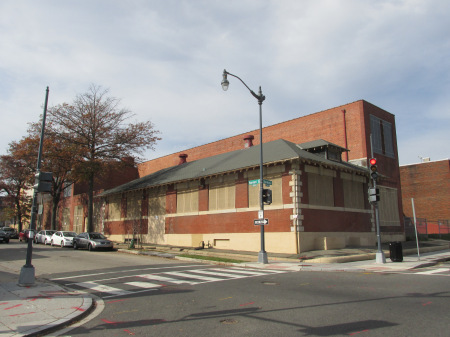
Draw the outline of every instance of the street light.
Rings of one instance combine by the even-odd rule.
[[[223,78],[221,84],[224,91],[227,91],[229,84],[227,77],[229,75],[234,77],[241,81],[244,85],[257,100],[259,105],[259,113],[260,135],[260,191],[259,195],[260,207],[260,215],[259,217],[264,219],[264,213],[263,190],[263,152],[262,129],[262,104],[266,97],[262,94],[261,87],[259,87],[258,95],[248,87],[242,79],[237,76],[230,73],[225,70],[223,72]],[[267,254],[265,250],[264,228],[264,224],[260,224],[261,242],[261,247],[260,251],[258,255],[258,262],[260,263],[267,264],[268,262]]]
[[[36,229],[36,219],[38,211],[37,198],[38,192],[48,191],[49,186],[47,181],[52,179],[51,173],[47,172],[40,172],[44,136],[44,132],[46,120],[46,116],[49,92],[49,87],[47,87],[46,92],[43,115],[41,128],[41,132],[38,153],[35,185],[33,191],[33,198],[31,211],[30,228],[25,265],[21,269],[18,282],[19,286],[30,286],[34,285],[35,279],[35,269],[32,263],[32,250],[33,234],[35,234],[31,231]],[[50,189],[51,191],[51,184]]]

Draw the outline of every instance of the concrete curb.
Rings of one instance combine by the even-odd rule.
[[[364,253],[362,254],[349,255],[343,256],[323,257],[307,259],[292,258],[272,257],[268,256],[270,261],[291,263],[333,264],[336,264],[361,261],[370,260],[374,260],[376,257],[376,253]],[[143,255],[182,260],[188,261],[195,261],[205,263],[234,265],[234,263],[229,263],[198,259],[193,259],[184,257],[180,257],[176,254],[154,251],[132,250],[119,248],[118,252],[139,255]],[[236,265],[242,265],[256,261],[257,256],[250,255],[203,251],[193,250],[183,250],[182,254],[188,254],[202,256],[212,256],[239,260],[243,260],[244,262]],[[420,254],[424,253],[440,251],[449,249],[449,247],[442,245],[443,246],[428,247],[420,248]],[[418,251],[415,249],[403,249],[403,255],[415,255]],[[389,251],[384,250],[385,257],[387,258],[391,257]]]
[[[26,334],[27,337],[36,337],[46,335],[50,333],[59,331],[64,328],[71,325],[76,322],[81,320],[86,317],[90,315],[96,307],[95,302],[91,297],[87,296],[83,296],[83,304],[79,307],[80,313],[77,311],[61,319],[50,324],[46,324],[44,328],[35,328],[36,331],[32,331]]]

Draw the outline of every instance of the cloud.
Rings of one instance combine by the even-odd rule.
[[[230,1],[112,1],[7,1],[0,2],[0,77],[0,103],[3,109],[2,120],[7,127],[0,136],[0,152],[6,151],[7,143],[25,136],[27,122],[37,121],[42,111],[46,85],[50,86],[50,105],[70,101],[94,83],[111,89],[111,95],[122,98],[122,104],[135,113],[137,120],[151,120],[162,133],[163,139],[149,156],[169,154],[258,128],[258,103],[237,80],[230,81],[230,88],[225,94],[220,87],[221,75],[224,68],[240,77],[256,92],[260,85],[267,98],[263,106],[263,125],[273,124],[361,99],[366,100],[396,115],[397,132],[401,163],[413,161],[417,156],[406,144],[419,142],[424,149],[434,149],[437,157],[448,157],[448,150],[436,145],[434,134],[445,136],[448,129],[450,112],[446,106],[450,80],[450,38],[448,34],[450,24],[445,15],[450,12],[450,3],[443,1],[394,0],[390,1],[260,1],[252,0]]]

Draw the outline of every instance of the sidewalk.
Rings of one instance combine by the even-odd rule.
[[[149,247],[145,250],[128,250],[125,245],[119,245],[119,252],[155,256],[163,258],[176,258],[182,260],[188,259],[197,263],[202,262],[215,263],[210,261],[191,259],[179,256],[181,254],[187,254],[205,255],[239,259],[246,261],[238,264],[231,263],[215,262],[224,265],[232,265],[248,268],[273,269],[291,271],[313,271],[384,272],[388,271],[397,272],[433,265],[441,261],[450,260],[449,241],[429,247],[421,248],[420,262],[414,249],[404,249],[404,262],[391,262],[386,252],[386,264],[376,264],[375,259],[375,253],[373,249],[352,248],[330,251],[319,251],[307,252],[301,256],[282,254],[268,254],[269,264],[256,263],[258,253],[229,251],[213,249],[197,250],[177,247]],[[19,276],[10,272],[0,271],[0,336],[40,336],[57,331],[91,313],[95,306],[93,299],[87,294],[73,291],[42,279],[36,279],[35,286],[23,287],[17,285]]]
[[[36,279],[34,286],[21,287],[17,283],[20,276],[2,271],[0,275],[0,336],[4,337],[9,336],[36,336],[43,335],[59,329],[84,316],[88,315],[93,308],[95,304],[91,297],[82,293],[75,292],[44,280]]]

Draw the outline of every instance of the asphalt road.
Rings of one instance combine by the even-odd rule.
[[[448,314],[450,307],[450,279],[447,274],[386,273],[340,272],[271,272],[183,262],[164,259],[131,255],[114,252],[90,252],[40,246],[34,247],[33,262],[37,277],[43,277],[66,286],[91,293],[98,299],[99,309],[78,327],[64,332],[63,336],[201,336],[205,335],[224,336],[448,336],[450,329]],[[0,245],[0,268],[20,269],[25,260],[25,245],[13,242],[9,245]],[[435,267],[445,269],[448,264]]]

